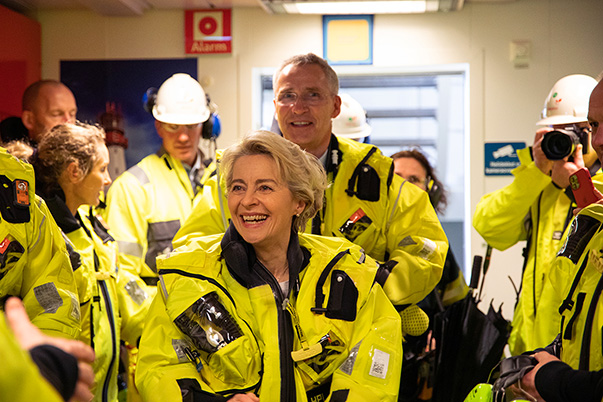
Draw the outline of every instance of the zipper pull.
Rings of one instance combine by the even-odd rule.
[[[321,342],[310,346],[301,327],[299,317],[296,310],[287,297],[283,302],[283,309],[289,311],[295,331],[302,347],[301,349],[291,352],[292,359],[296,362],[303,361],[318,355],[324,350]]]
[[[203,368],[203,364],[201,360],[200,354],[196,350],[192,350],[192,352],[188,347],[184,347],[184,351],[187,356],[196,367],[197,371],[200,373]]]

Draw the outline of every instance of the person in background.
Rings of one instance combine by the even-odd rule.
[[[92,348],[78,341],[44,335],[39,329],[30,322],[22,302],[17,297],[10,297],[5,303],[4,314],[0,314],[0,341],[3,345],[0,349],[0,358],[3,363],[3,370],[0,376],[0,394],[3,400],[18,402],[29,402],[35,400],[42,400],[46,402],[65,401],[89,401],[92,397],[90,390],[94,379],[94,375],[91,365],[95,357]]]
[[[394,162],[394,173],[428,193],[429,199],[437,213],[444,213],[447,206],[447,193],[442,182],[437,177],[434,170],[426,156],[419,149],[415,148],[397,152],[391,156]],[[446,257],[442,278],[430,296],[420,303],[420,307],[431,317],[444,307],[464,298],[469,290],[461,270],[450,248]],[[439,301],[434,300],[437,296]]]
[[[442,182],[438,179],[433,168],[424,154],[418,147],[406,150],[400,151],[391,156],[394,162],[394,173],[428,193],[430,201],[437,213],[444,213],[447,205],[447,193]],[[420,370],[421,365],[419,357],[423,357],[426,350],[434,349],[429,343],[430,336],[427,332],[418,337],[406,336],[404,347],[405,362],[403,366],[402,379],[400,394],[403,401],[412,401],[431,400],[429,389],[429,370]],[[451,249],[449,248],[444,267],[442,277],[433,291],[421,301],[417,305],[429,316],[431,329],[434,316],[453,303],[464,298],[469,291],[461,269],[458,264]],[[425,388],[417,389],[421,384],[426,384]]]
[[[439,281],[448,247],[447,239],[426,194],[393,174],[393,161],[383,156],[377,147],[332,135],[332,120],[340,113],[341,99],[338,95],[339,83],[336,73],[323,58],[310,54],[293,56],[280,66],[273,77],[274,101],[278,123],[283,136],[318,158],[322,163],[332,184],[325,192],[325,202],[322,208],[305,228],[305,232],[345,238],[362,247],[367,254],[380,263],[377,279],[394,305],[401,311],[424,298]],[[200,235],[223,233],[228,227],[229,213],[226,208],[225,191],[219,181],[220,170],[215,177],[208,180],[203,189],[203,195],[174,240],[175,247],[190,239]]]
[[[119,246],[119,264],[121,268],[141,277],[148,286],[147,290],[152,296],[156,292],[157,276],[154,258],[173,249],[170,242],[191,211],[194,197],[211,169],[206,169],[203,155],[199,149],[199,142],[203,125],[210,115],[205,92],[199,83],[187,74],[175,74],[166,80],[159,89],[152,112],[155,119],[155,127],[162,140],[162,147],[157,153],[148,156],[118,177],[108,191],[106,202],[107,206],[103,214]]]
[[[136,381],[146,402],[184,400],[245,401],[396,401],[402,357],[402,345],[400,317],[376,280],[379,265],[358,246],[341,238],[316,236],[299,232],[320,209],[327,180],[322,165],[315,157],[304,152],[298,146],[271,132],[255,131],[224,152],[221,167],[232,221],[225,233],[195,239],[158,260],[161,285],[150,311],[141,342]]]
[[[349,95],[347,94],[340,94],[341,102],[341,109],[339,114],[333,119],[332,128],[332,133],[339,137],[349,138],[361,142],[366,142],[372,131],[371,127],[367,122],[366,112],[359,102]]]
[[[82,309],[82,332],[79,339],[94,347],[96,358],[93,366],[95,374],[94,401],[117,401],[117,374],[121,338],[135,346],[142,331],[142,326],[150,301],[143,288],[144,284],[139,278],[126,272],[118,272],[116,242],[101,221],[94,213],[94,208],[99,202],[100,193],[111,181],[108,172],[109,155],[104,140],[104,131],[99,127],[76,122],[56,126],[43,136],[36,151],[29,159],[36,172],[37,191],[44,199],[55,220],[81,259],[81,266],[74,271]],[[9,150],[17,151],[15,145],[8,144]]]
[[[157,277],[155,259],[159,255],[172,250],[171,241],[183,222],[190,214],[195,197],[212,170],[199,147],[202,130],[209,128],[210,111],[205,91],[197,81],[188,75],[179,73],[170,77],[159,88],[151,111],[155,119],[155,128],[163,144],[156,154],[149,155],[118,177],[107,192],[105,210],[101,212],[118,244],[120,269],[140,277],[144,282],[144,290],[152,299],[156,292]],[[129,352],[128,401],[133,402],[139,400],[134,392],[135,386],[133,376],[137,350],[129,348]]]
[[[537,130],[533,146],[517,152],[521,165],[512,171],[514,178],[512,184],[482,197],[476,208],[473,218],[473,226],[489,245],[498,250],[504,250],[521,241],[526,241],[521,287],[512,322],[512,331],[508,342],[511,354],[517,355],[549,343],[558,334],[560,324],[558,311],[560,303],[548,280],[551,264],[562,243],[562,236],[573,217],[573,210],[576,206],[569,184],[569,176],[581,167],[589,167],[592,176],[600,167],[596,154],[590,144],[590,131],[587,121],[588,99],[597,81],[589,76],[577,74],[564,77],[557,81],[546,98],[542,118],[537,124],[548,127]],[[580,138],[581,142],[570,155],[560,158],[549,152],[552,142],[547,133],[558,129],[570,131]]]
[[[69,338],[78,338],[80,330],[80,303],[74,274],[62,235],[44,201],[35,194],[36,185],[33,167],[9,154],[5,148],[0,147],[0,211],[0,301],[14,295],[22,299],[31,322],[48,335]]]
[[[558,256],[554,259],[549,277],[552,287],[563,301],[557,314],[561,313],[561,325],[559,335],[551,345],[544,349],[537,350],[532,356],[539,362],[521,378],[521,388],[537,401],[558,402],[599,401],[603,400],[603,339],[602,335],[603,321],[603,307],[601,295],[602,283],[601,277],[603,238],[603,186],[600,175],[594,176],[595,192],[599,201],[576,211],[576,216],[563,240]],[[588,114],[588,121],[592,130],[592,146],[597,154],[599,161],[603,162],[603,83],[599,82],[591,93]]]
[[[1,141],[5,143],[12,141],[22,141],[30,143],[34,148],[41,139],[41,136],[56,125],[64,123],[74,123],[76,119],[77,109],[75,97],[69,88],[61,82],[54,80],[41,80],[35,82],[26,88],[22,97],[22,124],[27,130],[27,137],[18,125],[11,129],[2,129],[1,134],[2,134]]]

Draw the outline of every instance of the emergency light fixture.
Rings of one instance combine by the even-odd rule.
[[[465,0],[259,0],[262,6],[268,13],[309,14],[334,15],[341,14],[345,15],[364,14],[400,14],[455,11],[461,10]]]

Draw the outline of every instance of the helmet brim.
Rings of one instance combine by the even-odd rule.
[[[152,112],[155,119],[161,122],[168,124],[186,125],[203,123],[209,119],[210,113],[207,109],[203,113],[197,114],[189,114],[167,113],[158,113],[156,106],[154,106]]]
[[[540,125],[544,126],[549,125],[572,124],[587,122],[587,120],[585,117],[581,117],[569,116],[566,115],[562,116],[553,116],[542,119],[535,124]]]

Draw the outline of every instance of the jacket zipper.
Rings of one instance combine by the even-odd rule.
[[[109,400],[108,395],[108,389],[111,378],[111,374],[116,358],[116,343],[117,345],[115,324],[113,314],[113,309],[111,301],[109,297],[107,287],[105,281],[101,280],[99,284],[106,306],[106,312],[108,317],[111,330],[112,342],[112,355],[103,387],[102,400],[107,401]]]
[[[289,299],[282,296],[282,292],[280,286],[272,274],[258,260],[258,265],[263,268],[265,278],[272,290],[276,300],[278,320],[280,369],[281,375],[281,401],[296,402],[296,392],[293,362],[290,353],[293,349],[293,328],[290,314],[286,309],[286,304],[289,303]]]

